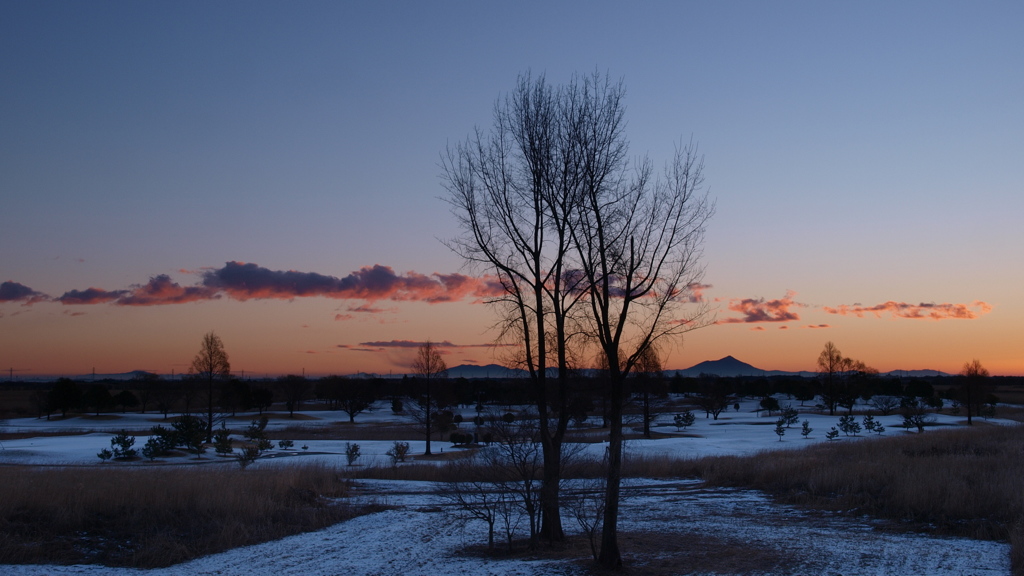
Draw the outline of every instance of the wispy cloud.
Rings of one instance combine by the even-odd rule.
[[[793,291],[787,291],[785,296],[781,299],[769,300],[762,298],[732,299],[727,306],[729,310],[743,314],[741,318],[728,318],[717,321],[718,324],[744,323],[786,322],[800,319],[799,315],[790,309],[796,307],[803,307],[807,305],[793,301],[797,293]]]
[[[902,302],[889,301],[873,306],[864,306],[857,304],[823,308],[826,313],[837,315],[863,317],[868,313],[880,318],[884,314],[889,314],[892,318],[941,320],[946,319],[975,319],[991,311],[993,306],[981,301],[975,301],[969,304],[955,303],[925,303],[913,304]]]
[[[6,281],[0,284],[0,303],[7,302],[19,302],[28,305],[50,300],[48,296],[17,282],[10,281]]]
[[[384,341],[362,342],[359,346],[381,348],[418,348],[426,344],[426,341],[400,340]],[[507,346],[512,346],[505,344],[456,344],[446,340],[438,342],[431,342],[432,346],[439,348],[465,349],[476,348],[487,348]]]

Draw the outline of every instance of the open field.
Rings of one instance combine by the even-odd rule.
[[[276,449],[247,469],[211,454],[199,459],[182,454],[154,462],[100,462],[95,455],[118,429],[144,430],[162,417],[129,413],[111,418],[15,419],[7,421],[0,440],[0,480],[6,487],[0,518],[4,527],[0,558],[16,575],[111,573],[87,567],[21,564],[43,561],[56,564],[101,563],[110,566],[160,567],[152,575],[199,573],[239,574],[246,555],[265,556],[273,573],[322,573],[300,558],[306,542],[351,541],[377,529],[383,539],[421,538],[431,542],[430,553],[403,542],[408,554],[441,554],[441,559],[410,560],[401,570],[411,574],[479,573],[582,574],[589,570],[589,547],[576,535],[566,548],[496,557],[480,553],[483,525],[455,521],[451,510],[432,496],[432,483],[448,479],[444,463],[472,452],[435,440],[435,455],[392,467],[383,454],[396,438],[409,440],[414,456],[424,450],[414,428],[387,410],[377,410],[349,424],[338,413],[310,411],[300,421],[275,412],[268,427],[272,438],[295,440],[293,450]],[[623,509],[623,547],[631,565],[627,574],[796,574],[829,570],[845,573],[1007,574],[1011,558],[1020,574],[1022,497],[1019,488],[1024,440],[1021,428],[1004,420],[981,421],[969,430],[957,416],[940,415],[924,434],[903,432],[893,417],[877,417],[889,428],[882,438],[845,437],[829,442],[822,435],[837,419],[808,411],[802,415],[816,430],[805,440],[794,427],[780,442],[770,425],[775,420],[755,413],[753,400],[715,420],[701,418],[687,431],[676,431],[667,413],[655,422],[656,439],[627,442],[626,474],[635,479]],[[379,549],[380,560],[342,545],[323,544],[335,552],[328,565],[357,574],[393,573],[402,555]],[[600,428],[592,428],[571,477],[597,476],[600,468],[592,460],[601,454]],[[359,442],[364,455],[357,466],[344,466],[345,442]],[[952,551],[980,561],[951,560]],[[288,556],[288,561],[271,560],[273,554]],[[341,522],[366,511],[370,515]]]

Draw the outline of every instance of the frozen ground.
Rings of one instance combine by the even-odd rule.
[[[878,521],[810,513],[772,503],[758,492],[742,490],[709,490],[692,481],[633,481],[622,506],[620,526],[624,556],[636,574],[668,568],[668,574],[841,574],[845,576],[925,574],[937,576],[1009,574],[1008,544],[895,532]],[[573,575],[586,573],[585,549],[576,560],[483,558],[464,550],[486,543],[486,527],[482,522],[457,523],[428,483],[368,481],[361,483],[367,497],[383,500],[395,509],[358,518],[320,531],[217,554],[165,569],[151,570],[115,569],[98,566],[0,566],[0,573],[16,576],[70,575],[155,576],[194,575],[325,575]],[[824,440],[824,434],[839,418],[805,414],[814,430],[809,440],[802,439],[797,425],[786,432],[781,443],[773,432],[775,418],[755,415],[751,402],[715,421],[699,416],[685,436],[648,441],[630,441],[626,449],[632,453],[669,453],[688,456],[708,454],[744,454],[762,450],[796,448]],[[22,419],[6,422],[5,430],[46,431],[60,429],[92,432],[77,436],[28,438],[3,442],[0,464],[67,465],[97,465],[96,451],[109,446],[110,432],[123,427],[140,430],[155,424],[146,416],[130,414],[115,420],[70,419],[65,421]],[[296,447],[307,443],[309,450],[274,451],[279,456],[259,462],[264,466],[317,459],[342,466],[345,441],[296,441]],[[382,461],[390,442],[360,441],[364,464]],[[897,416],[879,418],[887,428],[885,436],[904,434]],[[304,425],[326,424],[340,418],[339,413],[315,413],[319,421],[302,421]],[[382,421],[394,418],[389,411],[359,416],[358,421]],[[962,423],[958,417],[940,416],[935,425],[954,426]],[[422,443],[409,438],[414,454],[422,449]],[[598,454],[604,446],[595,443],[586,447]],[[676,427],[662,424],[660,432],[673,433]],[[202,459],[212,465],[219,460],[210,455]],[[435,443],[435,448],[451,449],[447,443]],[[566,527],[575,531],[575,524],[566,518]]]

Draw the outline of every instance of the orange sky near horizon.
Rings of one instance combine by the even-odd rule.
[[[440,343],[448,365],[502,363],[504,350],[492,348],[492,310],[472,298],[436,303],[385,300],[370,302],[318,297],[292,298],[221,299],[152,306],[121,306],[112,304],[70,305],[48,302],[2,307],[7,328],[0,336],[4,356],[21,377],[37,374],[69,375],[147,370],[165,374],[186,372],[203,333],[214,329],[226,344],[234,372],[256,376],[306,372],[310,375],[368,373],[399,374],[408,371],[417,344],[428,339]],[[826,341],[834,341],[842,352],[882,371],[926,369],[957,373],[965,362],[978,358],[995,375],[1024,375],[1024,363],[1015,337],[1020,321],[994,306],[973,304],[974,319],[940,314],[940,318],[894,316],[891,306],[859,316],[828,313],[826,307],[803,304],[799,293],[772,300],[725,298],[712,288],[704,291],[718,323],[689,333],[663,348],[668,369],[680,369],[730,355],[764,370],[814,371],[817,356]]]

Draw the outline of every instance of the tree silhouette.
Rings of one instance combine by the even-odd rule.
[[[200,350],[192,361],[191,368],[192,375],[205,385],[207,398],[206,442],[212,442],[213,436],[214,412],[215,400],[214,387],[217,382],[226,381],[230,376],[230,366],[223,342],[212,330],[203,336]]]
[[[436,346],[428,340],[418,348],[412,367],[414,372],[422,381],[422,395],[417,402],[420,408],[420,415],[418,419],[425,429],[425,437],[426,443],[424,455],[431,455],[431,436],[434,425],[435,413],[437,406],[437,391],[432,389],[435,385],[434,381],[447,377],[447,366]]]
[[[962,402],[967,407],[967,421],[969,425],[973,425],[971,413],[980,414],[980,408],[983,403],[987,389],[986,383],[990,373],[977,358],[964,364],[960,374],[961,384],[959,392]]]

